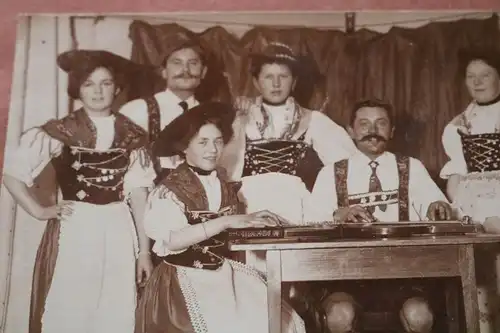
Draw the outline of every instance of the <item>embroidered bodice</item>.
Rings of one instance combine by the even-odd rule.
[[[218,268],[222,265],[225,258],[229,257],[230,252],[227,246],[226,233],[221,233],[202,242],[191,246],[185,251],[174,255],[170,255],[164,258],[164,261],[174,265],[184,266],[210,270],[214,270]],[[204,211],[192,211],[186,210],[185,213],[189,224],[194,225],[212,220],[222,216],[233,215],[236,211],[236,206],[229,206],[216,213]]]
[[[60,185],[64,200],[71,200],[102,205],[123,200],[123,186],[124,178],[130,163],[130,154],[127,150],[119,148],[102,151],[84,148],[64,146],[62,154],[53,160],[58,182]]]
[[[296,140],[269,140],[247,141],[244,161],[243,176],[249,176],[268,173],[280,173],[293,175],[297,175],[298,168],[303,160],[310,145],[304,141],[305,133]]]
[[[496,102],[488,103],[488,105],[479,105],[473,102],[457,119],[459,126],[457,129],[460,139],[464,158],[468,173],[477,172],[484,172],[500,170],[500,120],[498,116],[498,97]],[[481,121],[487,123],[482,127]]]
[[[222,171],[217,171],[217,178],[220,183],[220,202],[216,206],[223,207],[216,212],[212,200],[212,208],[210,208],[210,203],[209,196],[212,192],[205,189],[199,177],[194,173],[186,163],[183,163],[169,174],[161,183],[159,188],[164,191],[173,193],[183,208],[179,212],[184,215],[188,224],[194,225],[212,220],[222,216],[233,215],[238,213],[239,208],[238,204],[237,189],[234,185],[221,179],[221,175]],[[229,256],[226,239],[226,233],[223,232],[206,240],[191,246],[179,253],[169,254],[163,258],[165,262],[175,265],[205,269],[214,270],[218,268],[223,264],[224,258]],[[163,222],[168,224],[168,218]]]

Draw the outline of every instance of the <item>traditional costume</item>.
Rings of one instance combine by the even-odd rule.
[[[29,328],[30,333],[72,332],[77,333],[133,332],[136,301],[136,259],[138,248],[136,229],[126,200],[133,189],[152,186],[155,175],[143,146],[148,141],[143,130],[123,116],[91,117],[81,108],[61,120],[52,120],[41,126],[29,130],[22,135],[19,147],[6,161],[4,173],[21,181],[29,187],[46,166],[52,163],[63,200],[74,202],[71,216],[48,221],[36,258],[33,281]],[[127,70],[120,67],[121,58],[110,53],[98,51],[77,51],[61,54],[58,59],[59,65],[66,70],[92,62],[104,67],[113,66],[116,72]]]
[[[150,195],[144,221],[147,235],[155,241],[153,251],[164,260],[154,271],[146,286],[138,307],[137,314],[136,333],[170,332],[169,333],[204,332],[231,333],[236,332],[247,333],[264,332],[268,331],[267,292],[265,278],[253,269],[230,259],[224,232],[180,251],[170,251],[164,244],[169,240],[171,232],[226,215],[238,214],[237,188],[224,180],[222,171],[204,172],[183,162],[156,186]],[[213,116],[219,111],[219,117],[225,117],[221,110],[216,109],[218,104],[202,104],[179,117],[164,129],[163,133],[174,133],[165,136],[161,143],[174,147],[187,131],[188,126],[197,126],[201,128],[208,111]],[[283,332],[305,332],[302,319],[285,303],[283,307]]]
[[[122,107],[119,112],[129,118],[148,132],[151,145],[156,141],[161,130],[173,120],[185,112],[199,104],[194,94],[185,100],[181,99],[168,88],[165,90],[143,99],[137,99],[129,102]],[[205,55],[208,51],[195,34],[180,28],[168,36],[169,40],[162,41],[154,59],[152,59],[153,65],[157,67],[163,67],[166,60],[172,53],[178,50],[189,47],[195,47],[201,51]],[[183,160],[178,156],[154,156],[155,168],[159,176],[158,180],[167,175],[169,171],[175,169]]]
[[[355,146],[345,130],[321,112],[307,109],[301,106],[291,96],[281,105],[269,105],[259,97],[256,103],[247,113],[239,115],[235,122],[235,139],[225,153],[229,156],[226,169],[230,170],[231,178],[243,181],[240,195],[249,213],[266,209],[282,216],[294,224],[304,223],[303,208],[304,199],[310,194],[304,181],[307,177],[313,182],[322,164],[326,165],[348,157],[355,151]],[[253,55],[255,59],[264,58],[271,62],[286,59],[296,68],[301,68],[297,58],[288,46],[280,44],[272,44],[261,54]],[[319,158],[318,164],[311,163],[310,157]],[[314,174],[312,178],[309,174]]]
[[[471,102],[463,112],[455,117],[445,128],[442,137],[442,143],[449,160],[441,170],[440,177],[446,179],[455,174],[461,177],[452,205],[461,216],[469,216],[476,223],[483,224],[488,217],[500,217],[500,95],[495,99],[487,103]],[[498,314],[499,305],[491,262],[484,265],[477,265],[478,273],[478,292],[480,316],[480,331],[484,333],[495,332],[495,322],[500,322]],[[481,59],[485,54],[467,52],[463,54],[465,65],[475,59]],[[496,70],[500,74],[499,54],[488,62],[497,63]],[[476,258],[482,263],[481,257]]]
[[[306,216],[311,220],[332,221],[335,211],[341,208],[357,205],[364,207],[377,219],[384,222],[417,221],[425,220],[428,208],[431,203],[437,201],[447,201],[446,197],[434,182],[421,162],[413,158],[385,152],[373,161],[359,151],[349,158],[324,167],[319,174],[306,210]],[[318,304],[333,292],[345,292],[353,296],[362,308],[369,311],[388,311],[398,313],[405,300],[411,297],[422,297],[430,300],[433,291],[438,290],[435,284],[426,284],[413,280],[406,280],[398,281],[396,285],[393,280],[374,280],[372,281],[341,281],[316,284],[312,286]]]
[[[446,197],[434,182],[423,164],[416,159],[385,152],[373,161],[359,151],[349,158],[323,168],[319,174],[310,198],[307,211],[311,215],[308,219],[319,220],[332,220],[334,212],[340,208],[356,205],[364,207],[371,211],[374,217],[381,221],[390,222],[427,220],[426,216],[429,205],[436,201],[447,201]]]

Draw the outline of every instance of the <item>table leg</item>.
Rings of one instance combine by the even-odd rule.
[[[459,333],[460,331],[459,317],[460,305],[458,294],[459,290],[457,283],[456,284],[454,279],[453,281],[447,281],[445,289],[446,307],[446,312],[448,329],[448,333]]]
[[[281,251],[275,251],[269,250],[266,258],[267,266],[267,285],[269,329],[269,333],[281,333],[281,322],[282,324],[281,315],[282,302],[281,291],[282,282],[281,267]]]
[[[479,313],[478,306],[477,289],[475,271],[474,248],[470,243],[469,245],[463,245],[459,247],[459,267],[462,283],[466,326],[466,332],[471,333],[480,333],[479,326]]]

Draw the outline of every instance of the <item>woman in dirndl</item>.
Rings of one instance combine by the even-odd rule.
[[[236,184],[225,181],[224,171],[216,167],[221,151],[232,135],[231,124],[235,114],[231,106],[215,102],[207,102],[195,107],[177,118],[164,128],[154,145],[154,152],[163,156],[181,155],[185,160],[150,192],[144,220],[146,233],[154,242],[153,251],[164,260],[155,269],[145,288],[137,310],[136,333],[245,333],[268,332],[267,289],[264,277],[252,268],[230,259],[230,253],[225,240],[227,228],[260,227],[274,225],[280,222],[280,217],[267,211],[262,211],[247,215],[240,215]],[[305,333],[303,321],[288,304],[284,303],[282,309],[282,332]]]
[[[463,66],[462,71],[469,94],[473,100],[462,113],[458,115],[445,127],[442,137],[442,142],[449,160],[442,169],[440,175],[442,179],[447,179],[447,192],[459,217],[469,216],[474,223],[482,224],[486,232],[500,233],[500,67],[500,51],[490,48],[479,48],[462,52],[461,57]],[[480,328],[482,333],[495,332],[494,327],[500,327],[498,315],[498,297],[492,263],[490,251],[476,251],[477,260],[478,296],[480,315]],[[497,276],[500,272],[500,267],[497,263]]]
[[[225,151],[222,165],[227,169],[231,179],[243,182],[239,194],[249,213],[264,209],[269,210],[284,217],[292,224],[303,224],[307,200],[321,166],[333,163],[348,157],[356,151],[356,147],[344,128],[336,123],[320,111],[308,109],[300,105],[293,96],[297,93],[294,89],[299,81],[312,76],[309,63],[304,57],[297,56],[290,46],[277,42],[270,42],[261,53],[251,54],[251,71],[254,85],[261,95],[254,99],[240,97],[236,102],[239,112],[233,125],[235,137]]]
[[[80,100],[83,106],[62,119],[49,121],[41,126],[29,129],[22,135],[19,146],[13,154],[7,157],[4,172],[4,183],[17,202],[34,218],[48,222],[37,253],[33,279],[29,328],[29,333],[107,333],[111,332],[132,333],[134,329],[137,283],[151,275],[152,265],[149,256],[149,242],[142,226],[142,217],[146,203],[148,187],[152,186],[155,174],[144,146],[147,142],[145,132],[124,116],[112,114],[111,107],[115,97],[125,85],[126,78],[135,73],[138,67],[129,61],[110,52],[78,50],[62,53],[57,60],[59,67],[69,74],[68,92],[71,98]],[[57,183],[62,194],[62,202],[45,207],[33,196],[32,187],[49,164],[53,166]]]

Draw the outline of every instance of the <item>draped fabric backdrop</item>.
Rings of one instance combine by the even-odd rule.
[[[351,33],[334,30],[322,30],[310,28],[291,28],[286,29],[259,27],[250,30],[239,39],[218,25],[198,34],[212,49],[217,61],[212,63],[223,67],[228,79],[213,72],[202,90],[200,99],[211,98],[229,100],[232,95],[256,96],[256,92],[252,84],[248,56],[249,52],[258,52],[268,41],[280,41],[288,44],[300,55],[309,56],[314,62],[321,75],[313,91],[310,79],[297,85],[302,94],[295,96],[305,106],[316,109],[322,109],[332,119],[343,126],[347,126],[352,106],[360,98],[373,97],[386,99],[394,104],[396,111],[396,131],[391,150],[395,152],[401,152],[420,159],[427,167],[432,176],[442,185],[437,176],[446,159],[441,142],[441,135],[446,123],[463,110],[470,100],[463,82],[463,75],[459,71],[458,52],[461,48],[482,45],[500,45],[500,33],[497,14],[485,19],[463,19],[451,22],[436,22],[414,29],[394,27],[389,32],[384,34],[364,29]],[[179,27],[174,24],[153,25],[137,20],[130,25],[129,35],[132,41],[132,60],[149,65],[157,50],[156,45]],[[128,99],[146,95],[164,88],[162,82],[138,80],[136,85],[130,89]]]

